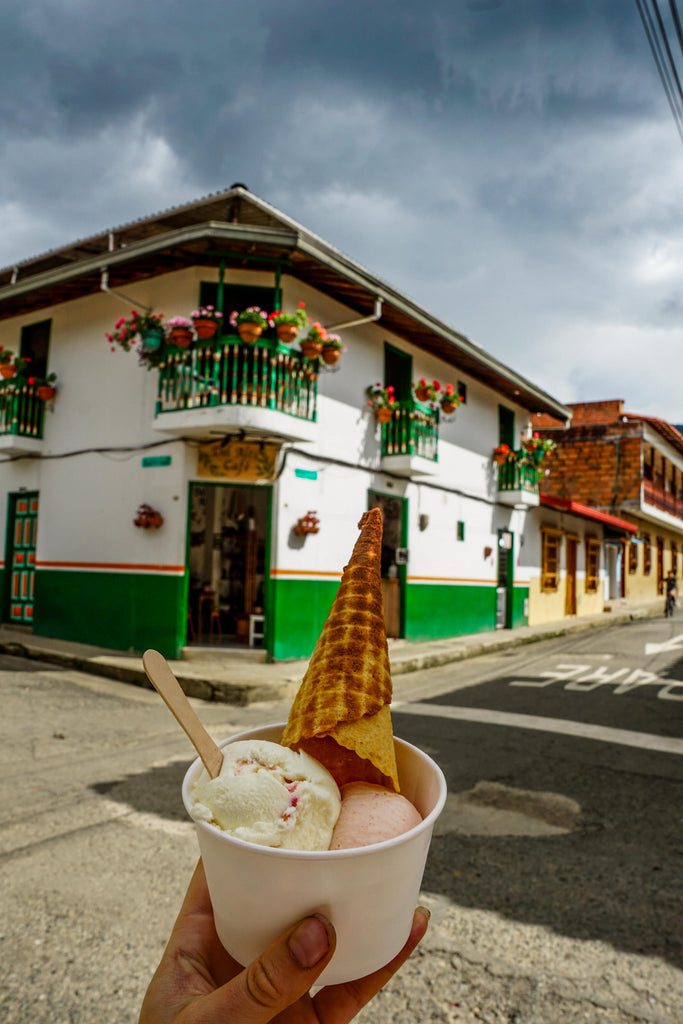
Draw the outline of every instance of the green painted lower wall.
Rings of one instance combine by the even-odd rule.
[[[271,627],[268,633],[269,646],[275,660],[309,657],[326,619],[339,585],[339,581],[275,580],[271,582]]]
[[[142,651],[152,646],[167,657],[177,657],[185,636],[185,577],[139,574],[86,572],[64,572],[39,569],[36,573],[36,598],[33,630],[35,634],[120,650]]]
[[[140,652],[151,646],[170,658],[176,658],[185,642],[186,592],[184,578],[157,575],[40,570],[36,572],[35,634],[120,650]],[[496,608],[496,587],[448,586],[410,584],[406,592],[406,640],[423,641],[487,631],[495,628]],[[275,580],[269,589],[268,648],[275,660],[310,657],[338,588],[338,581]],[[513,591],[512,626],[525,625],[524,603],[528,595],[528,588],[518,587]],[[3,573],[0,569],[0,588]]]
[[[528,585],[524,587],[520,586],[513,589],[512,615],[510,624],[512,628],[528,625],[528,609],[529,589]]]
[[[425,641],[494,630],[496,623],[496,587],[410,584],[406,589],[405,636],[410,641]],[[336,582],[273,580],[271,594],[272,620],[269,636],[269,646],[275,660],[309,657],[324,623],[338,587]],[[513,593],[511,626],[525,625],[527,620],[524,614],[525,601],[528,597],[528,587],[515,587]]]
[[[410,584],[406,592],[406,640],[423,641],[492,630],[496,623],[496,587]]]

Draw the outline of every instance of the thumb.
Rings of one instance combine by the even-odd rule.
[[[264,1024],[295,1002],[309,990],[333,955],[336,943],[335,932],[330,922],[319,913],[304,919],[279,938],[242,972],[212,995],[209,1000],[222,1010],[221,1020],[228,1019],[238,1021],[242,1024]]]

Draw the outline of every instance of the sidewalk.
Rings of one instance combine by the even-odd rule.
[[[240,705],[267,700],[292,699],[308,664],[308,659],[267,663],[263,650],[239,648],[185,648],[185,658],[168,662],[187,695],[196,698]],[[392,676],[443,665],[495,651],[553,638],[611,626],[619,623],[663,614],[662,600],[646,605],[634,607],[623,601],[612,602],[610,609],[601,615],[506,630],[499,630],[427,642],[389,641]],[[4,625],[0,627],[0,653],[34,659],[143,686],[150,687],[139,655],[38,636],[19,628]]]

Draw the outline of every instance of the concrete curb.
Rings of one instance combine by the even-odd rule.
[[[187,696],[198,699],[244,706],[257,702],[292,699],[306,668],[307,661],[259,663],[233,658],[228,654],[223,658],[169,662]],[[424,644],[406,642],[406,649],[399,647],[390,654],[392,675],[396,676],[458,662],[485,654],[592,630],[661,615],[661,602],[651,605],[612,612],[599,617],[502,632],[481,633],[474,636]],[[151,689],[139,658],[108,652],[93,656],[71,650],[59,640],[59,647],[51,646],[48,638],[31,642],[28,636],[26,640],[0,638],[0,653],[53,664]]]

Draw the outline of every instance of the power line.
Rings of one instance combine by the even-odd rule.
[[[680,137],[683,142],[683,93],[667,36],[666,29],[657,4],[657,0],[651,0],[651,6],[655,13],[656,25],[645,0],[635,0],[649,45]],[[674,20],[678,34],[680,27],[677,11]],[[675,12],[675,0],[670,0],[671,10]],[[683,31],[679,37],[679,41],[683,46]]]

